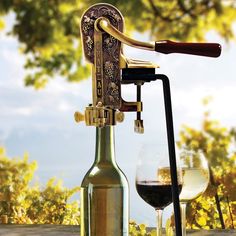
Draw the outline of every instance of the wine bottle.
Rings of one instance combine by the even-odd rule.
[[[96,128],[96,147],[95,160],[92,166],[87,173],[84,178],[81,185],[81,236],[128,236],[129,232],[129,191],[128,182],[125,176],[118,166],[115,160],[114,143],[113,126],[106,126],[102,128]]]

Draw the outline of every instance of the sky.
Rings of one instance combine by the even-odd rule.
[[[7,24],[6,29],[0,33],[0,145],[6,146],[8,157],[22,156],[27,151],[30,161],[34,160],[38,162],[37,178],[44,184],[49,178],[55,176],[64,180],[64,184],[68,187],[79,186],[83,177],[93,162],[95,147],[95,128],[75,123],[73,117],[74,111],[82,111],[91,101],[91,79],[86,80],[79,83],[69,83],[63,78],[56,78],[48,83],[46,88],[37,92],[33,88],[25,87],[23,79],[26,72],[23,67],[25,59],[24,55],[20,54],[17,40],[5,34],[10,29],[14,16],[6,17]],[[196,128],[200,128],[204,110],[201,100],[209,95],[213,97],[210,107],[212,118],[219,120],[222,124],[228,127],[235,126],[236,110],[234,104],[236,100],[236,83],[235,74],[236,48],[235,41],[227,44],[215,33],[210,31],[207,35],[207,41],[221,43],[223,48],[221,57],[216,59],[196,56],[174,54],[168,55],[163,55],[152,52],[148,52],[128,47],[124,48],[125,55],[131,58],[154,61],[160,65],[160,69],[157,69],[157,73],[167,74],[171,82],[172,101],[175,133],[176,141],[182,125],[186,124]],[[142,116],[144,120],[145,134],[141,135],[134,133],[133,126],[135,114],[125,114],[125,121],[115,127],[116,151],[117,162],[128,178],[130,185],[130,204],[131,218],[140,223],[143,222],[155,226],[155,211],[139,197],[135,189],[135,167],[143,145],[151,143],[161,144],[166,143],[166,135],[162,88],[160,81],[150,84],[144,84],[142,91],[144,110]],[[122,95],[125,100],[134,101],[136,91],[133,85],[126,86],[122,85]],[[147,35],[136,34],[133,36],[143,41],[149,39]],[[166,212],[171,212],[171,205]]]

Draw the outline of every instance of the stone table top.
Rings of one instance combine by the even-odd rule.
[[[79,226],[75,226],[53,225],[13,225],[1,224],[0,227],[0,236],[75,236],[75,235],[79,236],[80,234],[80,228]],[[236,236],[236,230],[188,230],[187,235],[194,236]]]

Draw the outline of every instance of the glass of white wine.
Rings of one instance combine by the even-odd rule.
[[[184,150],[180,153],[180,157],[183,164],[182,165],[183,185],[182,190],[180,196],[181,211],[182,223],[182,236],[186,236],[186,206],[188,202],[193,200],[200,196],[206,189],[208,185],[209,181],[209,170],[207,161],[202,151]]]

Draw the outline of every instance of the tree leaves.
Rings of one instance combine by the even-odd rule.
[[[82,56],[81,43],[79,37],[79,24],[82,11],[76,0],[64,0],[59,2],[55,0],[30,1],[18,0],[17,1],[13,1],[11,6],[0,5],[5,11],[12,11],[15,13],[16,17],[11,34],[18,38],[21,45],[21,50],[27,57],[25,65],[25,69],[32,72],[25,77],[25,82],[26,86],[33,86],[37,89],[45,87],[49,79],[57,76],[61,76],[65,78],[69,81],[79,81],[88,77],[89,73],[88,66],[84,66],[82,63]]]
[[[188,204],[187,209],[187,226],[194,229],[199,228],[211,229],[216,228],[221,228],[218,211],[216,206],[215,195],[218,194],[221,209],[223,216],[223,218],[226,228],[234,228],[234,215],[236,204],[235,205],[236,197],[235,189],[236,187],[236,173],[235,150],[235,138],[235,129],[226,128],[217,121],[210,119],[210,114],[208,111],[204,116],[201,129],[199,130],[186,126],[184,126],[180,132],[180,140],[178,143],[179,147],[187,147],[203,151],[208,160],[209,165],[213,173],[214,183],[209,185],[205,193],[195,200]],[[207,105],[208,101],[204,104]]]
[[[98,0],[44,0],[36,1],[14,0],[2,0],[0,3],[0,15],[5,15],[13,11],[16,17],[11,33],[18,39],[22,51],[26,56],[25,68],[29,71],[25,78],[25,82],[26,86],[33,86],[37,89],[45,87],[48,81],[57,76],[62,76],[68,81],[76,82],[88,78],[90,74],[90,70],[88,66],[83,63],[79,28],[80,24],[80,18],[84,10],[96,3],[102,2]],[[121,11],[125,18],[127,32],[139,31],[140,32],[148,32],[153,40],[170,39],[184,41],[204,41],[206,33],[212,30],[216,31],[222,37],[227,41],[234,39],[232,26],[236,19],[236,8],[234,2],[225,4],[220,0],[183,1],[179,0],[168,1],[162,0],[157,1],[151,0],[142,0],[138,1],[110,0],[105,1],[115,6]],[[0,20],[0,29],[4,26]]]
[[[11,222],[11,223],[24,224],[74,224],[78,225],[80,222],[79,206],[77,201],[69,202],[70,198],[79,191],[79,187],[69,189],[62,186],[62,182],[53,178],[48,181],[46,187],[42,188],[37,184],[32,185],[31,181],[33,180],[34,174],[38,164],[34,161],[29,163],[28,155],[24,155],[23,159],[21,158],[15,158],[11,159],[7,157],[4,148],[0,146],[0,215],[7,215]]]

